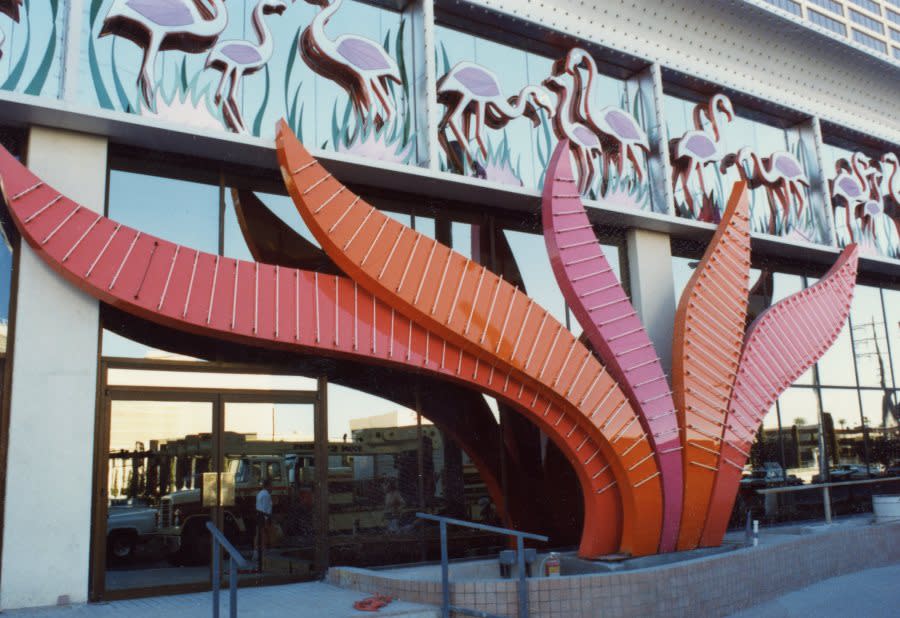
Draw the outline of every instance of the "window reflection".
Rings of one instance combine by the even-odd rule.
[[[852,336],[860,386],[884,387],[893,385],[888,354],[887,336],[885,331],[884,314],[882,310],[880,289],[857,285],[851,307]]]
[[[172,242],[210,253],[218,253],[219,206],[219,186],[123,171],[114,169],[110,171],[108,197],[108,216],[115,221]]]
[[[111,590],[208,582],[209,546],[200,514],[203,472],[214,471],[212,433],[212,404],[207,402],[125,401],[113,400],[110,406],[110,425],[107,480],[109,495],[106,542],[107,566],[104,589]]]

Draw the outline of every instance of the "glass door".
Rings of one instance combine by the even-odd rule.
[[[98,471],[98,498],[95,509],[95,555],[94,590],[102,590],[105,598],[133,595],[148,589],[174,591],[206,588],[209,584],[209,534],[204,525],[211,516],[216,499],[210,492],[208,481],[218,470],[219,455],[215,436],[216,396],[203,394],[124,390],[109,392],[105,401],[109,421],[106,435],[98,438],[106,454],[97,459],[105,469]]]
[[[263,584],[316,578],[322,568],[317,556],[321,546],[317,510],[322,489],[316,478],[316,444],[315,437],[316,413],[315,392],[307,393],[222,394],[224,416],[221,440],[226,483],[233,483],[234,500],[228,499],[221,512],[221,527],[245,557],[252,562],[253,567],[241,577],[242,582]]]

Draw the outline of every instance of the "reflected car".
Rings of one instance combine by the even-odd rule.
[[[136,546],[152,539],[157,530],[158,519],[157,510],[139,502],[138,501],[115,501],[108,507],[107,526],[107,557],[110,562],[125,562],[133,559]]]

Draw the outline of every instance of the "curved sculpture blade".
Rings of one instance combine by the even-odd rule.
[[[535,401],[545,401],[554,434],[563,440],[570,459],[578,463],[581,451],[604,457],[614,478],[600,487],[592,477],[584,487],[586,504],[617,487],[622,495],[622,551],[638,555],[656,553],[661,525],[662,498],[659,471],[650,445],[627,398],[601,364],[577,339],[547,312],[514,287],[476,263],[384,215],[347,190],[312,158],[282,121],[277,131],[278,154],[285,183],[303,218],[326,252],[344,272],[387,304],[486,363],[497,365],[507,378],[514,376],[537,393]],[[585,531],[606,525],[586,518]],[[618,518],[618,510],[604,516]]]
[[[567,141],[563,140],[557,146],[548,166],[543,193],[542,210],[544,237],[554,274],[565,299],[581,325],[588,340],[640,416],[642,428],[647,435],[657,459],[662,479],[664,505],[660,552],[675,550],[682,509],[682,474],[681,445],[675,409],[665,374],[648,335],[596,239],[576,186],[571,166]]]
[[[317,271],[324,274],[342,274],[324,252],[285,223],[260,200],[253,191],[231,188],[232,200],[241,233],[254,260],[266,263]]]
[[[739,181],[734,187],[722,220],[712,240],[683,293],[676,312],[673,341],[673,394],[683,435],[684,492],[682,516],[678,541],[678,550],[694,549],[699,544],[719,463],[722,428],[726,420],[727,408],[738,367],[747,311],[750,267],[749,202],[747,184]]]
[[[173,328],[243,344],[327,355],[339,355],[427,372],[448,380],[468,385],[502,400],[533,419],[570,459],[583,486],[588,488],[582,549],[584,555],[596,556],[616,550],[620,543],[619,489],[596,441],[578,427],[562,423],[565,413],[531,384],[527,384],[498,364],[488,362],[407,318],[347,278],[212,255],[171,243],[115,222],[78,205],[42,182],[4,149],[0,153],[0,178],[10,214],[23,237],[50,267],[90,295],[125,312]]]
[[[724,428],[724,438],[719,458],[719,467],[702,541],[705,546],[720,545],[730,517],[743,469],[760,424],[779,396],[823,355],[837,338],[848,316],[855,285],[858,260],[858,245],[852,244],[843,250],[839,258],[824,277],[813,285],[780,301],[760,315],[747,332],[734,387],[728,407],[728,419]]]

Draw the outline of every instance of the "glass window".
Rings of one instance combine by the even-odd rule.
[[[856,386],[856,380],[853,362],[853,348],[851,340],[849,323],[845,323],[837,339],[821,358],[818,362],[819,383],[824,386]]]
[[[852,36],[855,41],[882,53],[887,53],[887,47],[884,42],[876,38],[855,29],[852,29]]]
[[[851,318],[854,349],[859,377],[859,387],[888,387],[893,386],[888,348],[880,290],[872,287],[857,285],[851,307]]]
[[[290,197],[283,195],[246,191],[248,198],[256,197],[262,205],[278,218],[281,222],[315,246],[320,246],[306,225]],[[248,260],[253,260],[239,223],[235,197],[240,201],[240,193],[234,189],[226,189],[225,194],[224,233],[224,256]]]
[[[510,246],[517,265],[524,282],[526,294],[547,311],[562,324],[566,324],[566,306],[565,301],[556,281],[547,253],[543,237],[539,235],[509,230],[503,230],[505,237]]]
[[[877,15],[881,14],[881,6],[872,0],[850,0],[851,3],[862,8],[867,10]]]
[[[834,13],[839,15],[843,15],[843,7],[840,3],[833,0],[810,0],[811,3],[826,9]]]
[[[800,388],[790,388],[779,398],[779,406],[783,428],[789,428],[791,439],[784,445],[788,467],[787,471],[808,483],[819,471],[818,434],[818,403],[814,389]]]
[[[451,236],[453,249],[468,258],[472,259],[472,254],[471,245],[472,225],[465,223],[454,221],[451,224]]]
[[[765,0],[770,4],[789,12],[799,16],[802,12],[800,4],[791,0]]]
[[[885,326],[888,337],[888,344],[890,348],[890,354],[891,364],[893,368],[894,382],[895,385],[900,385],[900,291],[884,289],[882,291],[886,318],[885,319]]]
[[[864,462],[864,439],[862,423],[862,417],[860,413],[858,391],[854,389],[835,389],[823,388],[821,391],[826,448],[830,460],[829,465],[833,467],[842,464],[857,463]]]
[[[205,525],[207,518],[199,514],[203,489],[203,473],[216,470],[213,455],[212,428],[213,406],[210,402],[192,401],[178,402],[113,400],[110,404],[110,419],[107,470],[108,502],[105,587],[106,591],[186,584],[206,584],[209,580],[208,562],[211,550]]]
[[[896,42],[900,42],[900,31],[894,30],[895,29],[890,29],[890,35],[892,40]]]
[[[900,13],[895,12],[889,9],[885,10],[888,20],[896,24],[900,25]]]
[[[218,253],[219,208],[219,186],[123,171],[114,169],[110,171],[108,198],[108,216],[115,221],[172,242],[213,254]]]
[[[882,23],[855,10],[850,9],[849,13],[852,21],[869,29],[879,33],[884,33],[884,27]]]
[[[807,14],[808,19],[813,23],[843,36],[847,35],[846,27],[844,24],[812,9],[808,9]]]

